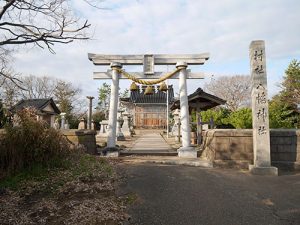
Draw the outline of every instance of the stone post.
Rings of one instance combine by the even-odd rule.
[[[62,113],[60,114],[61,118],[61,127],[59,128],[64,129],[65,127],[65,117],[66,113]]]
[[[167,86],[166,97],[166,118],[167,134],[167,138],[169,138],[169,86],[167,80],[166,82]]]
[[[117,140],[120,141],[125,141],[125,137],[122,131],[122,127],[121,124],[124,123],[124,119],[120,116],[117,121],[117,131],[118,129],[117,134]]]
[[[126,109],[125,112],[123,114],[123,118],[124,120],[122,128],[124,136],[126,137],[130,137],[131,136],[130,129],[130,121],[129,114]]]
[[[202,141],[202,121],[201,114],[200,116],[201,111],[199,106],[197,106],[196,114],[197,128],[197,145],[201,145]]]
[[[54,129],[58,129],[57,130],[60,128],[58,118],[56,118],[54,124]]]
[[[180,118],[179,116],[180,112],[177,108],[173,113],[174,119],[174,125],[173,130],[175,138],[176,143],[177,142],[180,142]]]
[[[112,81],[111,90],[110,103],[109,112],[108,129],[107,146],[108,150],[116,147],[116,136],[117,114],[118,102],[119,82],[119,73],[113,68],[118,68],[119,70],[123,66],[119,63],[113,62],[115,63],[111,63],[112,73]]]
[[[94,122],[93,118],[91,121],[91,130],[96,130],[96,122]]]
[[[258,40],[260,41],[252,41],[250,45],[250,61],[252,86],[251,88],[252,110],[253,140],[254,160],[254,164],[249,166],[249,169],[252,174],[267,175],[278,175],[277,167],[271,167],[270,146],[269,116],[268,104],[267,87],[266,62],[265,46],[264,41]]]
[[[122,127],[124,122],[123,116],[123,112],[125,111],[124,109],[120,108],[120,104],[118,108],[117,119],[118,117],[117,122],[117,141],[124,141],[125,139],[125,137],[122,131]]]
[[[130,114],[128,115],[129,127],[131,135],[135,135],[134,125],[133,120],[134,120],[133,115]]]
[[[81,118],[78,126],[78,129],[86,129],[85,122],[84,118]]]
[[[106,120],[102,120],[100,123],[100,130],[98,135],[96,136],[99,137],[107,137],[107,133],[106,130],[108,123],[108,121]]]
[[[196,150],[192,147],[191,146],[191,142],[190,125],[188,100],[186,79],[187,73],[186,69],[187,67],[187,63],[183,62],[177,62],[176,67],[177,68],[182,68],[179,72],[179,83],[180,105],[180,115],[181,127],[182,143],[182,147],[178,149],[178,155],[179,157],[188,158],[197,158],[197,154]]]
[[[89,104],[88,116],[87,129],[91,129],[92,119],[92,100],[95,98],[91,96],[86,96],[87,100],[88,98]]]

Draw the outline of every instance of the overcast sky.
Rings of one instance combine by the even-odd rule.
[[[249,1],[241,0],[111,0],[105,0],[100,6],[108,10],[101,10],[93,8],[81,0],[73,0],[72,3],[77,15],[84,19],[88,19],[92,26],[90,30],[92,37],[91,41],[78,42],[67,45],[59,45],[55,46],[56,54],[54,55],[45,50],[35,49],[21,50],[17,53],[15,62],[16,70],[26,75],[32,74],[39,76],[47,75],[71,81],[82,88],[84,96],[88,95],[97,96],[97,89],[103,81],[92,79],[94,71],[100,71],[99,67],[93,65],[87,58],[87,53],[112,54],[130,54],[161,53],[170,54],[210,52],[210,58],[205,65],[192,67],[192,71],[202,71],[208,74],[204,80],[188,81],[189,93],[193,92],[197,87],[201,87],[212,78],[211,73],[216,77],[222,75],[249,74],[249,45],[252,40],[265,40],[266,46],[269,95],[275,95],[279,89],[278,85],[282,80],[285,70],[292,59],[300,59],[300,0],[253,0]],[[129,88],[129,82],[122,79],[121,84],[122,88]],[[171,71],[175,68],[170,67],[162,69]],[[177,82],[173,82],[176,89]]]

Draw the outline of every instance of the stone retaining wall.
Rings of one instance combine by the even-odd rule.
[[[227,166],[247,168],[249,164],[253,164],[253,148],[252,129],[215,129],[213,130],[208,130],[203,132],[202,156],[207,158],[212,161],[218,166]],[[300,130],[284,129],[274,129],[270,131],[271,141],[271,159],[273,165],[283,165],[295,168],[300,165]]]
[[[96,131],[92,130],[87,130],[81,129],[83,130],[72,129],[68,129],[70,130],[61,130],[62,134],[71,142],[76,145],[80,144],[84,146],[89,154],[96,154],[96,141],[95,134],[96,136]]]
[[[84,130],[70,129],[68,130],[60,130],[65,137],[71,142],[76,145],[80,144],[84,146],[89,154],[96,154],[96,140],[95,135],[96,137],[96,131],[92,130]],[[0,141],[5,131],[4,129],[0,129]]]

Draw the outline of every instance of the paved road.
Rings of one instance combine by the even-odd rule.
[[[136,201],[129,209],[129,213],[132,217],[129,224],[148,225],[199,225],[203,224],[214,225],[235,225],[240,224],[277,225],[300,224],[300,174],[275,177],[269,177],[253,176],[246,173],[231,170],[209,169],[205,169],[197,167],[175,166],[171,166],[152,164],[121,164],[120,169],[126,176],[125,182],[120,187],[120,194],[136,193],[138,197]]]

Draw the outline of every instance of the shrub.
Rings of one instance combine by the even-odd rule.
[[[234,128],[239,129],[251,129],[252,127],[252,110],[249,108],[242,108],[230,113],[230,114],[227,118],[223,119],[223,122],[226,124],[231,124]]]
[[[11,175],[23,169],[27,169],[38,164],[45,166],[50,166],[61,161],[69,155],[71,151],[67,140],[56,130],[52,128],[47,128],[47,124],[36,120],[36,115],[32,109],[27,109],[17,113],[18,121],[18,125],[13,127],[6,127],[0,145],[0,170],[6,175]]]
[[[201,112],[202,121],[205,122],[209,122],[211,118],[212,118],[216,127],[221,127],[227,124],[228,123],[224,123],[224,119],[228,117],[230,115],[230,111],[224,108],[218,108],[216,109],[211,109],[204,111]]]

